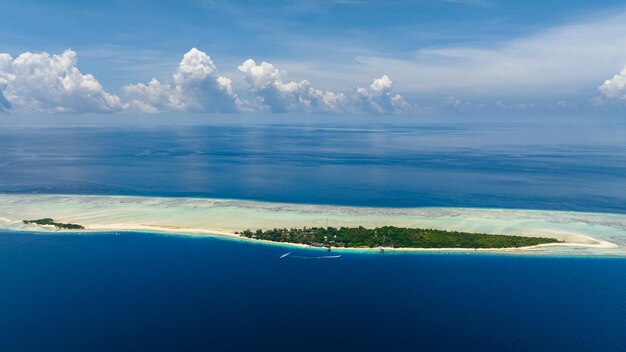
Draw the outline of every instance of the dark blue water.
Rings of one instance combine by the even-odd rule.
[[[513,123],[469,124],[465,123],[395,124],[301,124],[276,125],[213,125],[180,127],[0,128],[0,192],[112,194],[215,197],[303,203],[381,206],[450,206],[549,209],[626,213],[626,123],[587,124]]]
[[[276,247],[210,239],[200,239],[138,234],[82,236],[0,233],[0,350],[5,351],[135,351],[139,350],[342,351],[622,351],[626,350],[626,261],[617,259],[545,258],[511,257],[488,255],[431,255],[345,254],[339,259],[318,260],[314,259],[278,258],[286,250]],[[300,255],[318,255],[317,251],[299,251]]]

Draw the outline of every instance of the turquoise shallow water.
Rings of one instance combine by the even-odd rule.
[[[317,350],[530,351],[617,351],[626,349],[626,275],[626,259],[517,257],[494,255],[455,255],[449,254],[391,255],[344,253],[337,259],[302,259],[295,257],[325,255],[318,251],[296,250],[293,257],[279,258],[286,250],[281,247],[212,239],[132,233],[83,236],[2,232],[0,238],[0,349],[52,351],[71,350],[115,351],[126,350]]]
[[[166,197],[0,194],[0,228],[9,231],[30,231],[53,232],[58,230],[24,223],[24,219],[54,218],[58,221],[84,225],[86,233],[109,231],[146,231],[183,234],[191,236],[223,236],[239,238],[235,233],[248,229],[296,228],[321,226],[348,227],[364,226],[370,228],[390,225],[404,227],[433,228],[454,231],[465,231],[481,233],[550,237],[566,241],[562,244],[519,250],[531,255],[563,255],[626,256],[626,214],[589,213],[537,210],[487,209],[469,208],[388,208],[332,206],[199,198]]]

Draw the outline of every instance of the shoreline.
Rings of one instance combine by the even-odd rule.
[[[232,233],[227,233],[218,231],[191,229],[187,232],[166,228],[157,228],[148,226],[136,228],[116,228],[112,227],[98,228],[89,228],[82,230],[65,230],[40,227],[16,230],[4,228],[0,226],[0,230],[11,232],[23,232],[40,235],[68,235],[83,236],[122,233],[128,234],[137,233],[160,236],[171,236],[193,238],[211,238],[244,243],[283,247],[287,249],[301,249],[328,252],[324,247],[320,247],[297,243],[270,241],[249,238]],[[382,247],[386,253],[413,253],[417,254],[421,253],[446,254],[444,253],[463,254],[469,253],[486,254],[536,255],[547,256],[558,256],[552,253],[541,250],[553,247],[563,247],[612,249],[617,247],[616,244],[587,237],[587,239],[598,242],[591,244],[573,243],[569,242],[561,243],[541,244],[532,246],[512,248],[440,248]],[[378,254],[381,247],[370,248],[360,247],[332,247],[331,252],[345,252]],[[587,255],[573,253],[565,256],[583,257]],[[616,257],[614,254],[608,257]]]
[[[357,226],[372,227],[383,225],[430,228],[534,237],[552,237],[565,242],[514,248],[400,248],[383,247],[387,252],[453,252],[574,255],[597,255],[626,256],[626,215],[614,214],[532,210],[457,208],[396,208],[350,207],[327,205],[311,205],[202,198],[177,198],[130,196],[0,194],[0,230],[54,233],[145,232],[187,236],[209,236],[255,243],[262,243],[293,248],[317,248],[303,244],[252,239],[234,233],[248,229],[262,229],[278,227],[331,226]],[[22,219],[49,217],[59,221],[75,223],[85,226],[86,230],[74,231],[44,229],[40,226],[21,224]],[[377,252],[379,247],[373,248],[333,247],[333,251]],[[603,229],[614,235],[608,238],[602,236]]]
[[[332,251],[341,251],[378,252],[380,248],[390,252],[465,252],[469,251],[478,252],[501,252],[534,251],[550,247],[582,247],[608,249],[617,248],[617,245],[607,241],[600,240],[587,236],[578,235],[579,242],[567,242],[542,244],[524,247],[490,248],[462,248],[456,247],[448,248],[444,248],[395,247],[332,247]],[[86,230],[95,233],[118,232],[137,232],[158,233],[170,235],[206,237],[217,237],[226,238],[230,240],[238,240],[246,242],[278,245],[287,247],[298,248],[317,249],[326,251],[325,247],[319,247],[298,243],[273,241],[249,238],[233,233],[208,229],[176,228],[176,229],[164,227],[143,226],[139,228],[133,227],[108,226],[106,227],[92,227]],[[75,233],[79,231],[60,230],[55,232]]]

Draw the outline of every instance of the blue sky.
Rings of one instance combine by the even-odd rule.
[[[65,1],[7,0],[0,2],[0,52],[11,56],[5,60],[4,83],[0,65],[0,89],[4,89],[4,110],[61,112],[160,111],[271,111],[398,113],[485,112],[498,113],[504,110],[589,112],[601,109],[620,112],[626,73],[619,75],[626,62],[626,8],[621,1],[576,1],[406,0],[377,1],[343,0],[313,1],[229,1],[193,0],[171,1]],[[74,54],[63,57],[65,68],[49,72],[60,81],[74,65],[82,75],[91,74],[102,86],[99,93],[79,76],[74,77],[82,88],[49,95],[32,87],[40,77],[18,78],[35,65],[50,67],[47,57],[36,57],[18,67],[14,60],[26,52],[62,55],[69,48]],[[193,47],[199,50],[188,57],[188,77],[176,79],[173,75],[183,69],[181,60]],[[255,60],[244,68],[239,67],[248,59]],[[159,84],[147,84],[154,76]],[[168,104],[157,103],[158,99],[170,100]],[[205,70],[198,81],[197,70]]]

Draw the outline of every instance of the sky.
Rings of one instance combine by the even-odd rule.
[[[626,5],[621,1],[392,0],[386,1],[350,0],[295,1],[137,0],[81,1],[5,0],[0,3],[0,108],[2,114],[181,113],[297,113],[399,115],[480,114],[558,114],[587,115],[607,113],[617,115],[624,113],[626,98]]]

